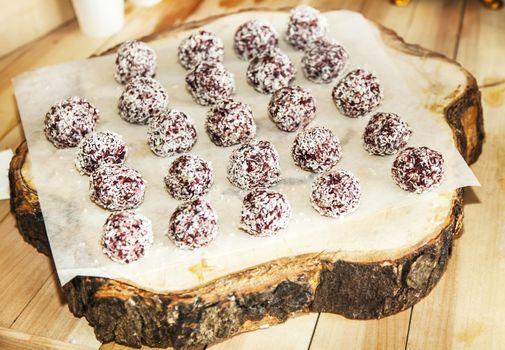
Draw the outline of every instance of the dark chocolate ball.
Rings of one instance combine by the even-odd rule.
[[[275,147],[270,141],[258,140],[251,140],[235,149],[231,154],[227,170],[228,178],[232,184],[242,189],[248,190],[256,188],[267,188],[272,186],[280,180],[280,173],[279,156]]]
[[[323,40],[309,46],[302,58],[302,68],[305,77],[315,83],[329,83],[341,75],[347,66],[349,60],[349,56],[345,49],[340,45],[334,42],[327,40]]]
[[[218,102],[211,107],[207,113],[206,128],[208,134],[212,142],[217,146],[226,147],[242,143],[253,138],[256,132],[256,125],[253,117],[253,113],[251,107],[244,103],[230,99],[226,99]]]
[[[144,256],[146,252],[153,244],[153,234],[151,221],[144,216],[131,211],[112,212],[108,217],[103,227],[103,235],[101,239],[101,243],[104,253],[112,260],[121,263],[127,264],[138,260]]]
[[[190,69],[202,62],[212,62],[219,63],[223,62],[224,54],[224,47],[222,41],[213,33],[203,30],[197,32],[192,34],[181,42],[178,48],[178,59],[183,68]]]
[[[250,192],[244,197],[243,201],[241,217],[241,228],[251,235],[261,237],[274,235],[287,227],[291,217],[292,212],[291,207],[285,196],[278,192],[262,189],[257,189]]]
[[[173,108],[170,112],[166,111],[150,120],[147,133],[147,142],[152,152],[158,156],[163,157],[171,156],[175,154],[187,152],[192,149],[197,139],[197,132],[192,120],[184,113]]]
[[[127,145],[123,140],[121,136],[113,132],[106,131],[104,132],[94,132],[87,135],[79,144],[77,154],[75,160],[75,164],[78,171],[83,175],[89,175],[99,167],[106,164],[110,165],[114,164],[121,165],[124,163],[128,153]]]
[[[309,6],[304,5],[294,8],[290,13],[289,20],[285,36],[288,43],[298,50],[304,50],[313,42],[321,39],[326,35],[327,29],[327,21],[325,17],[321,15],[319,11]]]
[[[347,74],[333,89],[332,96],[334,101],[340,112],[346,116],[354,118],[359,117],[371,112],[375,109],[382,103],[384,96],[383,89],[377,78],[371,73],[363,69],[357,69]]]
[[[114,77],[115,77],[116,81],[122,84],[126,84],[131,79],[137,77],[154,77],[156,72],[156,53],[151,47],[144,43],[139,41],[134,40],[132,41],[127,41],[121,44],[118,50],[116,58],[116,69]]]
[[[194,69],[187,75],[186,80],[187,88],[192,96],[194,101],[203,106],[209,105],[230,97],[235,93],[235,82],[233,74],[224,67],[221,63],[207,62],[202,62],[194,67]]]
[[[94,131],[99,117],[99,113],[98,109],[89,103],[86,99],[78,97],[71,97],[52,106],[45,116],[44,125],[44,131],[47,138],[57,148],[65,148],[77,146],[82,139],[89,133]]]
[[[406,146],[412,132],[407,123],[396,114],[380,112],[373,115],[365,128],[363,135],[363,144],[366,151],[373,155],[389,155],[397,153],[401,149]]]
[[[344,169],[340,169],[336,171],[320,175],[316,178],[312,184],[311,201],[312,205],[321,215],[329,217],[341,217],[349,214],[355,211],[359,206],[361,198],[361,190],[359,180],[350,172]]]
[[[253,86],[256,91],[265,94],[269,94],[283,87],[290,85],[295,78],[296,71],[295,67],[289,57],[278,49],[276,48],[265,51],[252,59],[249,64],[246,75],[248,83]]]
[[[268,106],[268,111],[271,119],[280,130],[291,132],[295,131],[306,126],[314,119],[316,112],[315,100],[309,91],[299,86],[286,86],[274,92]]]
[[[397,156],[393,163],[392,170],[392,177],[396,184],[405,191],[412,192],[420,194],[431,190],[439,186],[445,177],[444,160],[442,154],[427,147],[408,147],[402,150]]]
[[[331,130],[325,127],[314,127],[305,129],[298,134],[295,139],[292,150],[292,156],[295,163],[304,170],[316,173],[324,172],[329,170],[342,158],[342,149],[338,139]]]
[[[278,42],[278,35],[274,28],[269,23],[261,21],[262,20],[253,19],[242,24],[237,30],[234,37],[234,49],[237,56],[242,60],[249,60],[265,51],[277,46]]]
[[[217,237],[218,232],[217,215],[207,200],[200,198],[193,201],[184,203],[178,206],[172,215],[170,219],[168,234],[169,239],[178,247],[182,249],[192,250],[207,246]]]
[[[184,201],[197,199],[207,193],[212,185],[214,180],[214,176],[210,164],[201,158],[190,154],[177,157],[172,163],[164,180],[167,190],[171,196],[178,200],[184,200]]]
[[[102,207],[108,210],[115,211],[130,209],[134,209],[140,206],[144,199],[145,187],[145,182],[142,176],[138,171],[123,165],[103,165],[93,172],[90,177],[90,197],[93,202]]]
[[[145,77],[138,77],[130,80],[127,84],[119,99],[118,107],[120,116],[127,122],[135,124],[147,124],[150,119],[164,112],[168,105],[169,101],[168,95],[162,85],[154,79]]]

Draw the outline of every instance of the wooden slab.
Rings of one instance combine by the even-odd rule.
[[[386,261],[374,261],[369,264],[359,264],[343,261],[333,261],[330,257],[322,255],[316,259],[304,257],[288,263],[293,267],[287,275],[282,270],[284,261],[272,263],[267,272],[271,280],[269,285],[262,286],[264,293],[242,289],[222,285],[228,282],[242,278],[253,270],[245,271],[240,275],[230,277],[228,281],[218,280],[207,286],[179,295],[158,295],[133,288],[121,283],[104,279],[77,278],[64,287],[72,310],[79,315],[84,314],[95,327],[100,340],[112,339],[132,345],[138,345],[143,342],[149,345],[166,346],[169,342],[178,347],[215,342],[240,332],[254,329],[264,324],[281,322],[293,313],[308,311],[325,311],[342,313],[349,317],[364,318],[385,316],[410,306],[431,290],[443,271],[449,255],[454,235],[460,228],[461,212],[461,194],[457,192],[446,225],[435,238],[410,254]],[[458,146],[468,161],[473,160],[479,155],[482,138],[480,100],[474,80],[468,75],[467,86],[442,113],[456,131]],[[418,47],[406,45],[391,32],[381,28],[391,45],[395,45],[410,56],[430,56],[434,59],[444,59]],[[166,311],[178,314],[174,325],[151,325],[145,321],[154,322]],[[236,300],[216,300],[215,293],[208,293],[218,285],[223,296],[231,292],[247,301],[243,306]],[[145,310],[133,310],[128,306],[132,300],[145,306]],[[251,314],[251,307],[256,303],[262,307],[258,314]],[[379,294],[368,295],[371,286],[378,287]],[[363,288],[353,288],[351,296],[346,286],[357,284]],[[154,330],[168,332],[161,334],[148,334]],[[240,319],[255,317],[240,324]],[[467,126],[461,124],[461,118],[467,120]],[[110,315],[111,308],[119,314]],[[89,307],[91,299],[95,301],[93,307]],[[152,311],[158,314],[152,318]],[[192,329],[198,323],[199,329]],[[205,295],[211,296],[207,301]]]

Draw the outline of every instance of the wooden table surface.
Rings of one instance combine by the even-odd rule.
[[[505,64],[505,10],[495,12],[485,8],[476,0],[415,0],[407,7],[395,8],[386,0],[322,0],[303,2],[323,9],[344,8],[362,12],[366,16],[395,30],[409,42],[416,43],[456,59],[475,75],[481,87],[487,136],[482,155],[472,168],[483,186],[465,190],[465,223],[463,236],[457,241],[446,273],[430,295],[412,308],[394,316],[380,320],[355,321],[331,314],[311,314],[293,319],[282,325],[242,335],[210,348],[214,350],[229,349],[371,349],[505,349]],[[0,349],[127,349],[117,344],[99,344],[86,320],[74,318],[62,300],[59,283],[50,260],[23,241],[16,228],[14,217],[9,212],[9,202],[0,200]],[[10,79],[23,71],[45,65],[83,58],[99,53],[125,40],[168,28],[178,23],[245,8],[295,6],[299,1],[247,0],[166,0],[152,8],[127,8],[125,27],[120,33],[105,39],[88,38],[79,32],[75,19],[38,40],[0,58],[0,149],[15,148],[23,137]]]

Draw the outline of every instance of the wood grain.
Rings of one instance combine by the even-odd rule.
[[[61,293],[61,289],[57,275],[53,273],[26,306],[24,310],[14,322],[10,328],[22,332],[45,337],[52,339],[57,339],[68,343],[77,344],[85,344],[97,348],[100,346],[86,320],[68,316],[68,308]],[[40,322],[40,315],[43,315],[51,322]]]
[[[504,41],[505,33],[505,10],[492,11],[482,6],[475,1],[468,1],[464,17],[458,51],[456,58],[475,75],[480,85],[492,84],[498,82],[505,82],[505,45]]]
[[[145,344],[153,346],[165,346],[172,344],[177,347],[211,344],[231,337],[239,333],[256,329],[262,325],[285,322],[290,315],[310,310],[338,313],[350,318],[361,319],[381,318],[398,312],[412,305],[427,294],[440,278],[450,254],[453,239],[461,227],[461,195],[459,190],[444,228],[422,245],[390,257],[385,261],[379,259],[356,263],[348,259],[337,260],[328,252],[314,256],[300,256],[278,260],[223,277],[195,289],[179,292],[154,294],[116,281],[92,277],[77,277],[64,286],[64,293],[72,312],[77,316],[85,316],[94,327],[98,339],[102,341],[114,341],[134,346]],[[463,135],[463,140],[457,144],[463,154],[478,155],[479,151],[465,150],[467,146],[480,149],[481,138],[475,146],[466,141],[464,127],[473,128],[473,123],[479,123],[481,117],[479,95],[474,79],[458,65],[442,56],[413,45],[408,45],[390,30],[379,27],[383,40],[396,54],[409,60],[409,66],[417,67],[424,72],[427,67],[433,65],[457,75],[459,83],[447,86],[450,97],[445,103],[460,107],[442,109],[432,117],[440,118],[444,116],[456,135]],[[26,148],[23,144],[13,161],[10,174],[15,212],[24,237],[37,238],[31,231],[42,233],[44,229],[35,227],[43,221],[34,191],[20,174],[26,155]],[[461,118],[467,109],[472,109],[475,118],[468,124],[461,124]],[[420,89],[419,95],[424,98],[426,94],[425,89]],[[263,285],[257,278],[262,275]],[[435,84],[438,78],[432,78]]]
[[[311,350],[328,349],[334,348],[339,349],[403,349],[406,343],[409,325],[409,319],[412,311],[409,309],[391,317],[379,320],[357,321],[349,320],[337,315],[321,313],[315,331],[310,348]]]
[[[91,350],[96,348],[92,346],[73,344],[52,339],[46,337],[38,336],[13,330],[8,328],[0,327],[0,348],[10,350]]]
[[[477,349],[505,349],[505,339],[503,332],[505,301],[505,218],[505,144],[503,137],[505,133],[505,82],[500,83],[505,73],[503,66],[505,55],[505,11],[493,12],[481,7],[477,2],[469,2],[465,14],[457,59],[478,74],[476,78],[484,85],[482,89],[487,135],[487,140],[482,155],[479,160],[472,168],[483,186],[465,190],[465,221],[464,232],[456,247],[448,272],[432,295],[414,307],[408,349],[425,349],[429,348],[450,349],[454,348]]]
[[[253,333],[245,333],[217,345],[206,347],[210,350],[224,350],[247,349],[270,349],[282,347],[282,349],[307,349],[310,344],[312,334],[317,320],[318,314],[312,314],[304,315],[290,320],[283,324],[274,326],[256,331]]]
[[[45,256],[38,253],[24,241],[15,228],[15,220],[13,216],[9,214],[0,222],[0,231],[2,235],[0,242],[0,271],[2,271],[2,287],[0,290],[0,305],[2,305],[2,311],[0,314],[0,327],[10,327],[24,309],[30,300],[32,300],[45,282],[51,276],[53,269],[51,261]]]
[[[33,40],[40,37],[73,18],[74,14],[70,0],[47,0],[43,1],[35,0],[18,0],[14,1],[6,0],[0,0],[0,23],[2,23],[2,31],[0,31],[0,57]]]

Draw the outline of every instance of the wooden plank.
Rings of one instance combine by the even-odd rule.
[[[461,20],[464,0],[443,0],[439,1],[413,1],[410,5],[403,7],[398,7],[393,5],[388,1],[375,1],[367,3],[363,8],[364,15],[394,30],[408,42],[418,44],[424,47],[447,55],[448,57],[452,57],[457,43],[459,25]]]
[[[458,40],[460,23],[462,19],[463,8],[466,1],[462,0],[441,0],[439,1],[417,1],[412,3],[415,5],[415,10],[408,28],[400,33],[404,37],[406,41],[415,43],[427,48],[441,53],[453,59]]]
[[[78,345],[60,342],[46,337],[36,336],[6,328],[0,327],[0,349],[17,350],[91,350],[97,348],[83,345]]]
[[[285,350],[292,349],[307,349],[309,346],[314,327],[317,319],[317,314],[307,314],[290,320],[285,323],[261,330],[249,333],[242,334],[222,343],[206,348],[210,350],[223,350],[246,349],[281,349]]]
[[[408,349],[438,348],[442,349],[459,348],[488,349],[505,349],[505,338],[503,330],[505,303],[505,295],[502,291],[505,287],[505,210],[505,156],[505,143],[503,137],[505,133],[505,83],[494,83],[504,79],[503,63],[505,56],[505,11],[494,12],[484,8],[477,2],[469,2],[465,15],[457,58],[466,67],[475,73],[478,81],[491,84],[482,88],[487,138],[482,155],[479,160],[472,168],[483,186],[465,191],[465,222],[464,231],[455,248],[453,257],[445,276],[439,285],[428,298],[414,307]]]
[[[3,199],[5,200],[0,200],[0,223],[4,220],[6,219],[10,212],[10,203],[8,199]]]
[[[26,307],[13,324],[11,328],[19,331],[60,341],[73,344],[79,344],[91,346],[96,349],[101,345],[94,336],[93,330],[84,318],[76,318],[70,313],[61,293],[61,286],[55,273],[54,272]],[[41,315],[51,322],[40,322]]]
[[[0,271],[2,271],[0,282],[1,287],[0,292],[0,305],[2,305],[2,311],[0,314],[0,327],[10,327],[29,302],[36,294],[51,274],[52,270],[52,264],[49,258],[37,252],[34,248],[24,241],[15,226],[15,220],[12,215],[8,215],[0,224],[0,231],[2,235],[0,242]]]
[[[461,38],[457,57],[459,62],[476,76],[479,84],[487,84],[499,81],[505,81],[505,71],[504,67],[505,57],[505,46],[504,42],[505,34],[505,10],[492,11],[486,8],[475,1],[468,1],[467,9],[464,16],[464,21],[461,32]]]
[[[101,345],[99,348],[99,350],[131,350],[135,349],[133,348],[115,343],[108,343]],[[143,346],[141,349],[146,350],[169,350],[174,348],[167,348],[163,349],[159,348],[151,348]],[[194,350],[198,350],[200,349],[196,349]]]
[[[337,315],[321,313],[312,341],[310,348],[311,350],[328,349],[401,349],[405,347],[411,310],[409,309],[396,315],[379,320],[369,320],[365,321],[357,320],[349,320]]]
[[[402,7],[395,6],[390,3],[390,1],[373,1],[371,2],[367,2],[363,7],[361,12],[369,18],[380,23],[385,26],[396,31],[399,35],[404,36],[406,33],[409,27],[416,9],[417,1],[408,6]]]
[[[3,150],[8,148],[12,150],[14,152],[21,142],[25,139],[24,134],[23,128],[21,123],[17,123],[12,129],[8,131],[6,135],[2,138],[0,140],[0,150]]]
[[[18,0],[14,1],[1,1],[0,21],[2,24],[2,31],[0,31],[0,57],[27,43],[35,39],[40,37],[64,23],[73,18],[74,14],[70,0],[47,0],[43,1],[35,0]]]

